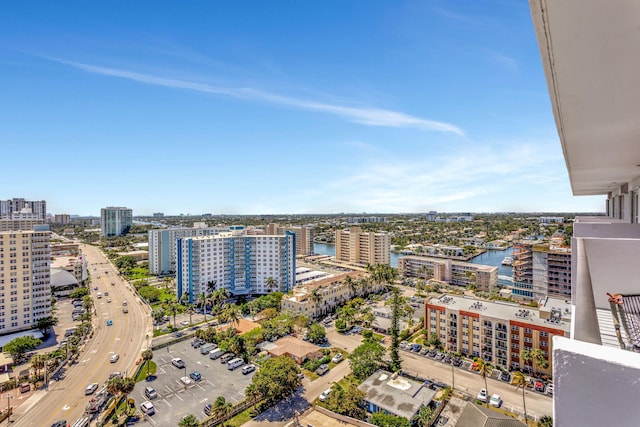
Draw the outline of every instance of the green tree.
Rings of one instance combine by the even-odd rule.
[[[58,324],[58,320],[57,318],[52,316],[37,319],[36,323],[36,327],[41,331],[43,335],[46,335],[50,329],[54,326]]]
[[[516,386],[516,390],[522,387],[522,394],[524,413],[525,423],[527,419],[526,404],[525,393],[527,385],[527,381],[526,377],[523,373],[519,371],[515,371],[512,378],[512,384]]]
[[[141,296],[149,303],[153,303],[159,301],[161,293],[161,291],[156,288],[152,286],[142,286],[138,291]]]
[[[335,383],[329,396],[325,403],[327,408],[328,409],[339,414],[362,420],[366,419],[366,411],[364,408],[364,401],[365,393],[358,389],[356,385],[352,382],[348,382],[345,386]]]
[[[42,342],[41,340],[29,335],[13,339],[3,346],[3,351],[10,353],[13,359],[17,362],[21,360],[27,352],[31,351],[38,347]]]
[[[370,341],[365,341],[353,351],[349,357],[349,363],[355,379],[363,380],[367,378],[378,370],[383,356],[386,351],[382,345],[376,342]]]
[[[531,350],[530,355],[534,365],[533,366],[537,368],[536,370],[544,369],[548,368],[548,362],[543,351],[538,348],[534,348],[536,349]]]
[[[215,417],[223,420],[221,424],[224,427],[224,422],[231,413],[233,409],[233,404],[225,399],[223,396],[218,396],[212,405],[212,413]]]
[[[553,419],[551,416],[547,415],[541,417],[537,424],[538,426],[539,427],[553,427]]]
[[[117,258],[114,262],[115,266],[123,273],[127,273],[137,266],[137,259],[132,256],[124,255],[126,256],[121,256]]]
[[[73,299],[81,299],[89,294],[89,290],[85,287],[81,287],[81,288],[76,289],[68,296]]]
[[[145,349],[141,354],[143,360],[147,367],[147,376],[149,376],[150,362],[152,360],[153,356],[153,352],[149,349]]]
[[[301,379],[299,378],[300,370],[297,364],[290,358],[286,356],[278,356],[280,357],[270,358],[263,364],[261,369],[256,372],[252,379],[252,384],[255,386],[254,391],[265,398],[273,402],[279,401],[283,398],[292,394],[301,384]]]
[[[188,414],[181,419],[178,424],[179,427],[199,427],[200,423],[198,419],[195,415],[191,414]]]
[[[267,288],[268,288],[270,292],[274,290],[276,288],[278,283],[276,279],[272,277],[267,277],[265,281],[265,284]]]
[[[422,406],[414,419],[414,422],[417,427],[429,427],[431,424],[431,418],[433,415],[433,411],[430,407],[426,406]]]
[[[310,342],[315,343],[320,343],[324,342],[324,338],[326,337],[326,331],[324,327],[319,324],[313,324],[309,327],[308,334],[308,338]]]
[[[177,315],[180,311],[180,307],[177,301],[173,299],[173,300],[168,301],[166,304],[166,311],[169,315],[173,317],[173,325],[175,329],[176,327],[176,317]]]
[[[403,417],[399,417],[381,412],[377,412],[371,416],[370,423],[380,427],[411,427],[411,423],[408,419]]]
[[[404,303],[403,298],[400,294],[400,290],[396,287],[392,287],[392,295],[389,301],[392,309],[391,325],[390,332],[391,337],[390,358],[391,359],[390,368],[393,372],[398,372],[401,368],[401,360],[399,354],[399,323],[402,312],[402,307]]]
[[[152,317],[154,322],[159,324],[160,323],[161,323],[165,315],[165,311],[163,308],[159,307],[158,308],[154,308],[152,311]]]
[[[531,366],[531,363],[533,359],[531,352],[531,351],[526,348],[520,351],[520,358],[523,363],[525,371],[528,369],[530,369],[530,371],[533,371],[532,367],[528,368],[528,366]]]
[[[309,301],[317,308],[323,300],[324,299],[321,292],[317,289],[313,289],[309,295]],[[318,313],[318,309],[314,310],[315,313]],[[320,313],[320,315],[324,314],[325,313]]]

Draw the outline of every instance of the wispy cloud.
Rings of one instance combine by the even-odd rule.
[[[422,118],[396,111],[363,106],[346,106],[319,102],[276,94],[249,87],[224,87],[148,74],[132,71],[58,59],[49,57],[48,59],[79,69],[86,72],[124,79],[146,84],[178,89],[183,89],[216,95],[227,96],[247,100],[263,102],[303,110],[330,114],[341,117],[346,120],[364,125],[403,128],[410,128],[428,131],[450,132],[461,136],[465,133],[458,127],[452,124]]]
[[[500,63],[508,68],[513,71],[517,70],[518,66],[518,61],[513,58],[498,52],[490,50],[488,50],[489,56],[494,60]]]

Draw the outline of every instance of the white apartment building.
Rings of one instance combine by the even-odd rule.
[[[579,216],[575,219],[572,246],[572,296],[573,314],[570,339],[556,337],[553,342],[554,410],[554,425],[560,427],[572,426],[593,427],[597,426],[636,427],[640,419],[640,407],[637,403],[640,390],[639,318],[640,272],[640,214],[638,196],[640,192],[640,83],[640,56],[637,51],[640,44],[640,3],[634,0],[591,1],[571,0],[529,0],[553,111],[572,190],[574,195],[600,195],[606,197],[606,217]]]
[[[195,223],[193,228],[180,228],[156,229],[148,231],[149,270],[152,275],[172,275],[176,273],[177,248],[177,242],[179,238],[210,236],[214,236],[229,231],[229,227],[217,227],[195,226]]]
[[[51,316],[50,259],[51,255],[50,246],[50,231],[9,231],[0,233],[0,334],[5,334],[33,328],[36,320],[45,317]]]
[[[361,265],[390,264],[391,235],[385,232],[363,232],[361,228],[356,226],[352,226],[347,230],[336,230],[335,234],[336,254],[336,260]]]
[[[43,200],[39,201],[29,201],[22,198],[15,198],[7,200],[0,200],[0,219],[21,219],[19,218],[13,218],[13,214],[21,212],[24,209],[28,209],[34,215],[36,219],[46,220],[46,201]]]
[[[209,282],[215,282],[217,289],[226,288],[229,293],[235,295],[264,294],[274,291],[286,292],[295,285],[296,273],[295,235],[289,231],[284,235],[245,235],[243,226],[233,226],[230,231],[214,236],[179,238],[177,244],[177,288],[178,298],[181,298],[183,293],[187,294],[190,302],[195,301],[199,295],[205,292]],[[267,282],[270,277],[276,281],[275,288],[269,288]]]
[[[127,234],[133,223],[132,209],[124,207],[107,207],[101,209],[101,237],[107,237],[122,236]]]
[[[497,286],[498,280],[498,268],[494,266],[490,266],[459,261],[455,261],[448,259],[418,256],[405,256],[398,259],[398,271],[400,276],[407,277],[418,277],[427,280],[432,279],[458,286],[466,287],[474,284],[479,291],[489,292]]]

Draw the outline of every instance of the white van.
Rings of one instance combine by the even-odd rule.
[[[213,360],[215,360],[222,356],[225,352],[225,351],[219,348],[212,350],[209,353],[209,358]]]
[[[204,355],[204,354],[208,354],[211,351],[217,348],[217,345],[212,343],[208,343],[200,346],[200,353]]]
[[[229,370],[233,370],[238,367],[243,365],[244,364],[244,360],[240,358],[236,358],[227,362],[227,367]]]
[[[97,298],[100,299],[102,298],[102,292],[97,292]]]

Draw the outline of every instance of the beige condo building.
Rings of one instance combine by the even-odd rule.
[[[294,233],[296,242],[296,255],[306,256],[315,254],[313,245],[314,241],[314,228],[308,225],[300,226],[285,226],[278,224],[272,223],[265,226],[265,235],[284,235],[288,231]]]
[[[6,334],[18,331],[31,329],[39,318],[51,316],[50,261],[51,254],[50,245],[50,231],[9,231],[0,233],[0,334]]]
[[[391,236],[385,232],[363,232],[361,228],[353,226],[346,230],[336,230],[335,234],[336,256],[336,260],[351,263],[365,265],[369,264],[373,265],[378,264],[390,265],[390,259]]]
[[[494,266],[490,266],[471,263],[440,258],[417,256],[404,256],[399,259],[398,264],[398,271],[400,276],[407,277],[418,277],[426,280],[431,279],[452,284],[458,286],[466,287],[471,285],[475,285],[477,290],[487,292],[489,292],[497,286],[498,276],[498,268]]]

